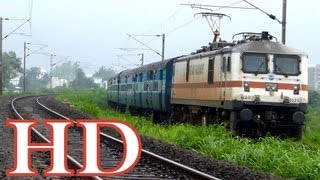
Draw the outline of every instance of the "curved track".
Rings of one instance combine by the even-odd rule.
[[[158,155],[149,151],[142,149],[142,153],[141,158],[139,163],[132,171],[125,175],[120,177],[115,178],[126,179],[167,179],[171,178],[178,179],[212,179],[216,180],[218,178],[189,167],[171,160]],[[11,103],[12,108],[17,118],[24,119],[19,113],[15,105],[18,101],[23,99],[28,98],[36,99],[36,103],[44,110],[50,113],[53,117],[70,120],[71,119],[49,108],[43,104],[39,102],[39,99],[43,98],[44,96],[31,96],[16,97]],[[112,142],[113,146],[119,146],[113,148],[121,151],[122,147],[122,141],[118,139],[108,135],[100,131],[100,136],[102,143]],[[75,160],[78,159],[68,155],[68,159],[75,167],[80,168],[82,167],[81,160]],[[37,136],[37,137],[42,139],[43,141],[50,142],[44,135],[34,128],[31,129]],[[90,178],[97,179],[103,179],[100,177],[95,176]],[[104,147],[110,147],[110,144]],[[114,162],[116,163],[119,161],[115,160]],[[111,150],[108,150],[109,155]],[[80,141],[78,138],[76,141]],[[154,173],[155,170],[158,173]],[[151,169],[151,173],[149,172]]]

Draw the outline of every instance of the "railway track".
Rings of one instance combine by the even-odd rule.
[[[139,162],[133,170],[122,176],[118,177],[111,177],[114,179],[212,179],[216,180],[218,178],[202,172],[195,169],[176,162],[146,150],[142,149],[142,154]],[[12,100],[11,105],[13,111],[16,117],[23,120],[25,118],[37,118],[40,122],[45,118],[65,119],[69,120],[71,119],[49,108],[38,100],[46,96],[21,96]],[[123,148],[122,141],[103,132],[100,132],[101,146],[101,167],[108,168],[116,167],[121,160]],[[68,164],[77,169],[82,167],[82,130],[79,128],[74,127],[69,129],[68,141]],[[42,123],[38,122],[40,127],[32,128],[34,138],[35,138],[43,142],[51,142],[47,139],[49,134],[45,128],[41,127]],[[32,114],[30,109],[37,109],[37,111],[45,111],[45,117],[37,115],[28,115],[28,117],[23,117],[19,111],[24,111],[24,116],[27,116],[26,111]],[[23,108],[18,106],[20,102],[29,100],[28,102],[29,110],[25,105]],[[110,178],[94,176],[91,179],[110,179]]]

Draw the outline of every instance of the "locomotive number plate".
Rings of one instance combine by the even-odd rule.
[[[298,98],[290,98],[290,102],[293,103],[300,103],[300,99]]]
[[[254,100],[255,96],[249,95],[241,95],[241,100]]]

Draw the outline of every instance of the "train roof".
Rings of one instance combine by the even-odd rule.
[[[235,46],[226,46],[222,48],[215,50],[203,52],[195,53],[185,56],[180,57],[175,60],[176,62],[181,61],[183,61],[191,59],[196,59],[211,56],[217,54],[235,52],[240,52],[238,53],[247,52],[255,52],[260,53],[275,54],[279,54],[302,55],[308,55],[302,51],[296,49],[283,44],[279,42],[265,41],[247,41],[247,42],[236,44],[233,45]]]
[[[129,75],[136,74],[147,71],[151,71],[165,68],[166,67],[168,63],[172,62],[173,60],[177,58],[178,57],[174,58],[173,58],[165,60],[152,63],[136,68],[132,69],[125,70],[119,73],[120,76],[124,76]]]
[[[271,54],[286,54],[303,55],[307,55],[304,52],[288,46],[283,44],[279,42],[265,41],[249,41],[249,42],[238,44],[231,48],[229,49],[233,52],[261,52]]]

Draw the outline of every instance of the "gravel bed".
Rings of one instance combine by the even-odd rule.
[[[56,177],[44,177],[40,175],[39,176],[31,177],[7,177],[5,173],[7,169],[9,169],[13,168],[14,156],[13,151],[14,147],[13,142],[13,129],[10,127],[6,126],[6,120],[9,119],[13,119],[15,118],[11,110],[11,100],[15,97],[3,96],[0,99],[0,133],[0,179],[5,179],[14,180],[19,179],[23,180],[40,179],[40,180],[45,179],[59,179]],[[32,167],[36,168],[40,168],[40,172],[44,161],[48,160],[48,158],[42,158],[48,154],[42,152],[42,156],[36,153],[32,153]]]
[[[143,159],[140,159],[139,163],[135,167],[134,169],[122,176],[118,177],[112,177],[111,179],[167,179],[189,179],[185,175],[175,172],[160,164]],[[35,103],[36,98],[34,97],[23,99],[16,103],[16,106],[23,117],[30,119],[38,119],[39,124],[36,128],[39,132],[49,139],[49,133],[47,129],[43,127],[43,119],[57,119],[51,114]],[[100,155],[101,159],[101,167],[106,168],[114,168],[120,163],[122,156],[123,148],[108,141],[104,141],[104,143],[101,143]],[[81,163],[83,162],[82,143],[82,128],[75,127],[69,128],[68,137],[68,154],[75,158]],[[50,162],[50,157],[48,152],[35,152],[34,155],[35,162],[33,162],[40,173],[45,169],[47,169]],[[78,179],[75,177],[71,177],[71,179]],[[83,178],[78,177],[79,180]],[[64,179],[70,179],[69,177]]]
[[[201,154],[192,150],[184,149],[160,140],[145,136],[141,136],[143,148],[167,158],[194,168],[212,175],[219,178],[224,179],[275,179],[281,179],[271,174],[270,174],[253,170],[249,168],[230,163],[204,156]],[[51,108],[70,118],[77,119],[93,119],[96,117],[77,111],[72,107],[67,104],[58,102],[53,97],[49,97],[41,101]],[[118,136],[116,133],[112,135]]]
[[[11,97],[1,97],[0,100],[0,105],[1,103],[0,110],[0,138],[0,179],[6,179],[6,177],[5,173],[6,169],[14,167],[13,166],[13,129],[6,126],[6,119],[12,117],[10,107],[10,103],[13,98]]]
[[[35,101],[36,97],[28,97],[30,98],[22,99],[18,99],[15,104],[15,106],[17,109],[20,115],[25,119],[29,119],[38,120],[38,125],[36,128],[39,132],[43,134],[47,139],[50,139],[48,133],[49,135],[49,132],[47,128],[41,128],[43,125],[43,119],[53,119],[54,117],[47,113],[42,111],[36,104]],[[24,177],[19,178],[15,177],[12,177],[12,179],[40,179],[51,180],[49,179],[55,180],[59,179],[74,180],[79,180],[84,178],[74,177],[46,177],[42,176],[43,174],[43,170],[48,169],[50,164],[50,153],[45,151],[41,152],[32,152],[32,167],[38,170],[39,176],[33,177],[28,177],[30,178]],[[32,135],[31,140],[31,141],[35,143],[44,143],[44,141],[39,141],[39,139]]]

